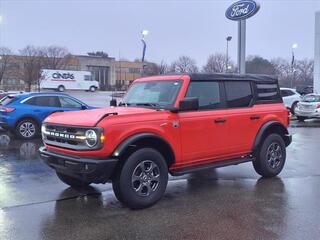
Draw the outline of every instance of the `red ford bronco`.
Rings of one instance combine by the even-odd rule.
[[[143,208],[153,205],[163,196],[168,182],[168,174],[179,175],[203,169],[232,165],[251,161],[256,172],[264,177],[273,177],[279,174],[284,166],[286,158],[286,148],[291,142],[291,137],[288,132],[289,114],[283,103],[276,78],[264,75],[197,74],[146,77],[134,81],[121,103],[117,107],[80,111],[55,113],[46,118],[42,126],[42,134],[44,145],[40,150],[41,155],[48,165],[52,167],[63,182],[75,188],[95,183],[105,183],[112,180],[114,193],[118,200],[131,208]]]

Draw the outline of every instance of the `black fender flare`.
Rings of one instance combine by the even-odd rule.
[[[270,121],[263,124],[263,125],[259,130],[257,135],[256,136],[253,146],[253,152],[257,150],[262,140],[262,138],[265,132],[272,127],[278,127],[282,130],[284,134],[282,137],[283,137],[287,147],[291,142],[291,137],[287,129],[284,125],[277,121]]]
[[[171,146],[166,140],[159,136],[153,133],[139,133],[129,137],[125,140],[120,143],[116,148],[112,154],[112,156],[117,157],[121,156],[126,150],[128,147],[133,146],[136,141],[141,140],[145,138],[150,138],[155,139],[160,141],[170,149],[170,151],[173,155],[174,158],[174,152]]]

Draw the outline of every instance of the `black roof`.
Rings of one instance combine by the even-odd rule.
[[[278,83],[278,80],[276,76],[260,74],[231,74],[215,73],[211,74],[201,73],[192,73],[190,74],[183,74],[185,75],[189,75],[192,82],[193,81],[198,81],[219,80],[231,80],[238,81],[236,80],[242,81],[240,80],[253,81],[259,83]]]

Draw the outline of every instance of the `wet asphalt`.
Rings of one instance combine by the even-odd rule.
[[[171,177],[165,195],[162,200],[152,207],[144,210],[130,210],[117,201],[112,191],[111,184],[93,185],[87,189],[73,190],[58,180],[53,170],[44,164],[39,158],[38,149],[42,144],[40,140],[26,141],[18,140],[6,132],[0,132],[0,240],[75,239],[231,239],[320,239],[320,151],[320,121],[308,121],[304,124],[293,122],[290,131],[293,135],[293,142],[287,150],[287,160],[284,170],[276,179],[262,179],[254,171],[250,163],[196,173],[179,177]]]

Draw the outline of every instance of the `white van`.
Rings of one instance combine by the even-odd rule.
[[[92,76],[90,72],[86,71],[76,71],[62,70],[58,70],[42,69],[40,83],[40,89],[55,89],[61,92],[65,90],[84,90],[94,92],[100,87],[98,81],[92,80]]]

